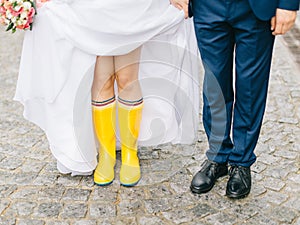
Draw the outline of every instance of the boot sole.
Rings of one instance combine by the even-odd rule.
[[[98,183],[94,182],[95,185],[100,186],[107,186],[113,183],[113,179],[112,181],[104,183]]]
[[[120,183],[122,186],[127,187],[132,187],[137,185],[140,180],[140,178],[137,182],[131,183],[130,184]]]

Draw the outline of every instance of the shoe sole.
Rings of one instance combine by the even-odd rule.
[[[226,193],[226,195],[228,198],[235,199],[241,199],[247,197],[249,195],[250,191],[249,192],[237,195],[238,194],[232,194]]]
[[[194,193],[199,194],[207,193],[208,192],[212,189],[214,185],[210,188],[205,190],[201,190],[193,187],[194,186],[190,186],[190,190]]]

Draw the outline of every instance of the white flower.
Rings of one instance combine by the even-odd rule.
[[[11,19],[13,17],[9,10],[7,10],[6,13],[6,17],[7,19]]]
[[[26,11],[23,11],[20,15],[21,20],[22,19],[27,18],[28,14]]]
[[[14,17],[11,19],[11,22],[16,23],[17,19],[18,18]]]
[[[15,11],[18,11],[22,8],[20,7],[22,6],[18,5],[15,7],[14,8]]]
[[[30,2],[24,2],[23,5],[24,10],[30,10],[30,9],[32,6]]]

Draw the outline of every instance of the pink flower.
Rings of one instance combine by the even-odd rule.
[[[28,15],[29,18],[32,18],[35,14],[35,9],[32,7],[29,12]]]
[[[39,8],[43,6],[43,4],[51,0],[38,0],[36,1],[37,7],[38,8]]]
[[[6,9],[2,6],[0,6],[0,14],[5,14],[6,13]]]
[[[28,20],[27,23],[24,25],[17,25],[16,28],[19,29],[24,30],[30,28],[30,24]]]
[[[9,1],[4,1],[4,8],[9,9],[12,5]]]
[[[9,7],[9,10],[14,17],[16,17],[20,15],[23,11],[23,7],[22,7],[17,11],[16,11],[11,7]]]

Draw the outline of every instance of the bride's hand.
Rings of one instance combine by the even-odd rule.
[[[180,10],[183,10],[185,14],[185,18],[188,18],[188,6],[189,0],[170,0],[170,2],[172,5]]]

